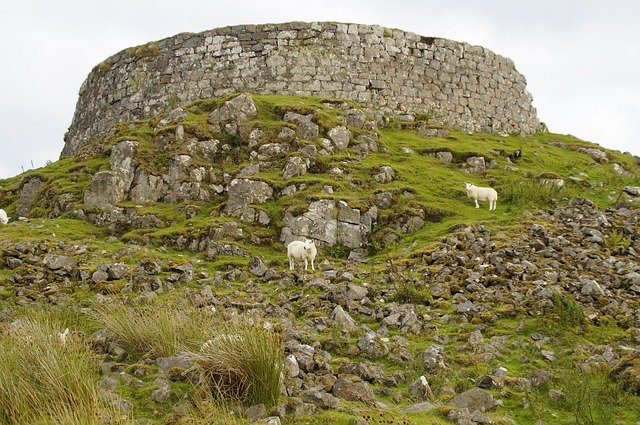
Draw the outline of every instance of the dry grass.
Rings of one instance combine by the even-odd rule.
[[[98,309],[95,315],[96,319],[104,325],[112,338],[130,354],[141,356],[148,355],[152,357],[165,357],[174,355],[180,351],[194,350],[211,336],[214,320],[210,315],[188,305],[180,306],[151,305],[139,307],[129,307],[121,305],[115,307]]]
[[[193,354],[194,359],[198,366],[215,399],[226,402],[235,401],[249,405],[263,404],[268,407],[276,404],[280,393],[282,364],[284,355],[283,342],[280,334],[267,329],[259,323],[238,322],[227,324],[219,328],[219,333],[203,345],[199,352]]]
[[[104,423],[105,416],[114,417],[113,412],[108,411],[101,402],[97,389],[98,373],[91,354],[78,339],[70,338],[63,345],[58,334],[62,331],[60,324],[45,318],[23,318],[0,336],[0,424],[95,424]]]

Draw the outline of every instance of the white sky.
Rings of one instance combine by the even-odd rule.
[[[636,98],[640,93],[640,0],[605,1],[583,0],[450,0],[446,1],[424,0],[291,1],[135,0],[5,0],[0,7],[0,34],[2,57],[0,74],[0,178],[5,178],[58,159],[63,146],[63,135],[71,123],[80,86],[92,68],[111,55],[128,47],[171,36],[181,32],[197,32],[230,25],[303,21],[331,21],[373,24],[410,31],[420,35],[442,37],[486,47],[513,60],[518,70],[526,77],[539,117],[553,132],[573,135],[608,148],[640,154],[640,145],[634,131],[640,120],[640,108]]]

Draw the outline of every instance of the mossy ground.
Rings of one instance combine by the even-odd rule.
[[[541,133],[526,137],[452,131],[445,138],[423,137],[413,130],[394,125],[380,130],[378,142],[387,151],[363,156],[350,149],[328,157],[317,157],[310,173],[286,181],[278,171],[263,171],[251,177],[281,189],[290,184],[306,184],[305,190],[254,207],[267,211],[273,222],[268,228],[239,222],[245,233],[274,238],[269,246],[256,246],[246,241],[235,242],[273,267],[286,268],[283,245],[277,240],[285,211],[303,212],[311,200],[336,198],[364,211],[373,204],[374,194],[384,191],[394,194],[396,204],[388,210],[381,209],[365,269],[372,275],[386,271],[391,263],[400,265],[434,250],[438,241],[460,225],[483,224],[493,231],[498,242],[516,237],[526,223],[523,212],[548,208],[574,197],[589,198],[601,209],[617,204],[622,186],[638,184],[638,167],[630,156],[601,148],[611,159],[602,165],[575,148],[595,146],[568,135]],[[436,395],[444,383],[454,383],[457,391],[473,387],[478,378],[499,366],[507,368],[512,376],[526,377],[535,369],[551,371],[553,387],[563,389],[566,398],[555,401],[548,397],[549,385],[523,392],[508,386],[494,392],[505,402],[496,415],[498,423],[508,417],[516,423],[631,423],[639,419],[640,399],[624,391],[601,374],[577,373],[572,366],[585,358],[574,349],[582,344],[607,344],[630,343],[630,336],[615,323],[581,324],[571,327],[558,325],[557,312],[542,311],[533,316],[518,311],[495,310],[495,319],[483,328],[483,337],[504,336],[504,349],[490,362],[481,362],[463,347],[476,325],[435,321],[433,334],[409,336],[393,330],[388,334],[406,336],[414,353],[436,342],[434,335],[444,335],[452,341],[446,352],[451,356],[451,369],[429,379]],[[197,269],[211,274],[237,266],[245,269],[248,259],[218,257],[215,261],[206,261],[203,253],[160,247],[166,240],[181,235],[198,237],[231,218],[219,216],[225,201],[220,195],[209,203],[155,204],[141,206],[139,212],[158,216],[167,226],[160,229],[135,229],[114,240],[105,231],[69,214],[47,219],[52,203],[40,200],[28,221],[0,227],[0,247],[12,246],[21,241],[54,245],[61,241],[70,244],[87,245],[87,255],[82,266],[91,271],[101,262],[119,261],[135,268],[143,258],[158,258],[167,263],[180,264],[195,260]],[[181,146],[169,143],[176,126],[157,129],[158,119],[119,124],[113,136],[83,153],[0,182],[0,204],[11,214],[16,205],[22,182],[36,176],[45,182],[42,190],[45,200],[66,193],[80,208],[83,194],[95,172],[108,168],[109,147],[121,140],[137,140],[137,158],[148,173],[165,170],[171,157],[184,152]],[[287,110],[312,115],[321,128],[321,136],[338,123],[341,110],[324,99],[253,95],[260,116],[250,124],[274,136],[284,125],[281,118]],[[284,423],[309,424],[352,424],[356,418],[365,418],[370,423],[448,423],[440,409],[426,414],[403,414],[399,410],[375,411],[356,403],[344,403],[341,408]],[[148,374],[141,388],[119,386],[118,393],[135,401],[134,415],[162,423],[174,417],[170,406],[184,396],[187,400],[194,388],[183,382],[172,382],[173,399],[161,404],[148,401],[155,374]],[[101,325],[78,308],[91,307],[96,289],[79,286],[69,297],[69,306],[37,305],[72,329],[91,335]],[[208,114],[229,98],[202,100],[185,107],[189,115],[184,125],[186,134],[201,141],[216,137],[207,122]],[[480,175],[464,173],[456,164],[447,164],[424,153],[449,150],[456,161],[478,154],[497,164]],[[402,216],[414,215],[421,210],[427,224],[415,233],[403,234],[392,244],[381,241],[388,224]],[[432,300],[418,289],[401,292],[399,301],[419,303],[424,312],[439,317],[452,312],[450,300]],[[488,211],[487,204],[478,210],[464,192],[464,182],[495,187],[500,195],[496,211]],[[16,305],[13,287],[8,280],[13,271],[2,266],[0,270],[0,310],[10,306],[14,318],[25,314],[33,307]],[[240,170],[248,161],[248,150],[231,139],[233,153],[220,159],[219,170],[232,173]],[[347,357],[343,348],[356,343],[357,335],[338,335],[328,330],[324,338],[336,342],[333,362],[337,365]],[[216,287],[217,295],[250,299],[244,281],[230,281]],[[281,288],[266,282],[261,287],[267,293],[302,293],[311,297],[320,296],[318,287]],[[377,184],[371,177],[385,164],[396,171],[395,181]],[[320,257],[342,266],[345,253],[339,248],[321,250]],[[559,189],[541,185],[537,177],[550,174],[565,180],[565,186]],[[160,303],[173,304],[184,295],[180,289],[157,296]],[[536,348],[529,335],[540,331],[551,339],[545,346]],[[612,171],[612,162],[634,172],[636,177],[625,178]],[[380,326],[369,317],[354,313],[354,319],[375,329]],[[559,360],[551,363],[540,355],[540,348],[555,351]],[[408,383],[426,372],[418,365],[407,373]],[[383,362],[386,373],[407,369],[389,362]],[[333,177],[325,172],[335,166],[344,170],[343,176]],[[505,154],[520,150],[522,157],[510,162]],[[191,219],[183,212],[189,204],[198,210]],[[300,311],[300,298],[290,304],[293,311]],[[626,242],[613,238],[608,243],[612,246]],[[326,185],[333,186],[333,195],[323,191]],[[122,207],[136,207],[132,202],[123,202]],[[393,405],[394,400],[380,396],[383,401]],[[355,280],[367,282],[366,273]],[[355,135],[363,130],[350,128]],[[301,324],[310,317],[300,317]],[[581,382],[581,389],[571,384]]]

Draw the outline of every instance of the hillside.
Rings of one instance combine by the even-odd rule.
[[[235,94],[171,107],[153,119],[121,123],[80,148],[75,155],[0,182],[0,204],[13,219],[0,229],[0,423],[284,423],[288,424],[469,423],[634,423],[640,420],[640,170],[638,159],[567,135],[540,133],[529,136],[464,132],[445,127],[438,114],[398,115],[389,109],[368,107],[349,101],[305,97]],[[311,237],[319,248],[315,270],[288,269],[286,243]],[[478,210],[465,192],[465,182],[496,188],[499,198],[494,212],[484,202]]]

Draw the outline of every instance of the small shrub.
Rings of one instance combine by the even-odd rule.
[[[419,287],[418,285],[405,283],[399,286],[389,299],[389,301],[393,302],[422,305],[428,305],[433,301],[429,289],[425,287]]]
[[[562,325],[569,326],[576,326],[584,324],[586,320],[583,312],[580,306],[570,294],[562,294],[559,292],[554,292],[552,295],[553,311],[559,318]]]
[[[626,250],[628,249],[631,244],[631,240],[620,233],[616,230],[614,230],[611,236],[607,237],[604,241],[605,247],[612,249],[616,249],[620,248]]]
[[[553,185],[546,185],[536,181],[526,180],[521,181],[512,182],[498,189],[499,197],[499,201],[509,204],[534,205],[545,206],[553,205],[556,200],[566,195],[567,191],[564,186],[560,187]]]
[[[248,405],[263,404],[268,407],[274,406],[277,402],[280,391],[282,366],[284,355],[283,341],[279,334],[265,328],[258,323],[237,322],[224,325],[217,329],[216,336],[204,343],[198,352],[191,354],[198,367],[214,398],[224,403],[237,401]]]
[[[611,380],[605,375],[597,373],[588,373],[576,371],[571,371],[565,374],[561,387],[565,396],[563,402],[573,412],[576,423],[593,425],[600,424],[615,424],[618,417],[615,409],[624,406],[629,395],[623,391],[620,384]]]

